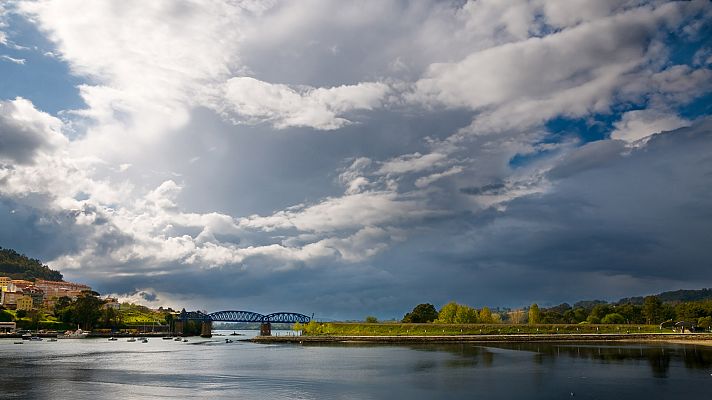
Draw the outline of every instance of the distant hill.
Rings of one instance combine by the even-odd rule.
[[[655,295],[664,303],[672,303],[694,301],[712,300],[712,288],[704,288],[697,290],[684,290],[668,291]],[[633,297],[620,299],[616,304],[624,304],[628,303],[635,304],[643,304],[645,297]]]
[[[7,276],[13,279],[22,279],[29,280],[42,279],[54,281],[61,281],[63,277],[61,273],[53,270],[42,264],[39,260],[30,258],[11,249],[5,249],[0,246],[0,276]]]

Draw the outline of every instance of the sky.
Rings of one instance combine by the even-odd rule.
[[[712,5],[707,1],[568,0],[384,1],[96,0],[13,1],[0,1],[0,246],[18,250],[103,293],[141,304],[207,310],[293,311],[330,319],[399,318],[419,303],[444,304],[451,300],[477,307],[517,307],[644,295],[669,290],[712,286]]]

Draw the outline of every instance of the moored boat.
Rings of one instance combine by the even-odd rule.
[[[62,339],[80,339],[88,337],[89,333],[88,331],[83,331],[82,329],[78,329],[75,331],[67,331],[63,334],[59,335],[57,335],[57,338]]]

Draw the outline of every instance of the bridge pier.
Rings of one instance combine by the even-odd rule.
[[[271,324],[268,322],[262,322],[260,326],[260,336],[271,336]]]
[[[201,337],[208,338],[212,337],[212,321],[203,321],[201,325]]]

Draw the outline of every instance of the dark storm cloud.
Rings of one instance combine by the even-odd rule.
[[[429,293],[440,302],[450,297],[486,304],[520,304],[528,299],[547,299],[551,301],[573,301],[584,296],[622,296],[627,292],[649,293],[671,287],[700,287],[712,283],[712,271],[708,268],[712,253],[707,243],[712,235],[712,156],[712,120],[706,120],[695,126],[653,136],[645,146],[626,149],[619,142],[606,141],[587,145],[576,151],[552,169],[551,177],[557,179],[549,192],[517,198],[508,203],[505,210],[461,215],[459,219],[444,226],[432,227],[436,234],[414,239],[406,251],[413,251],[413,257],[401,255],[411,274],[429,284],[415,289],[416,293]],[[606,163],[595,163],[602,158]]]

